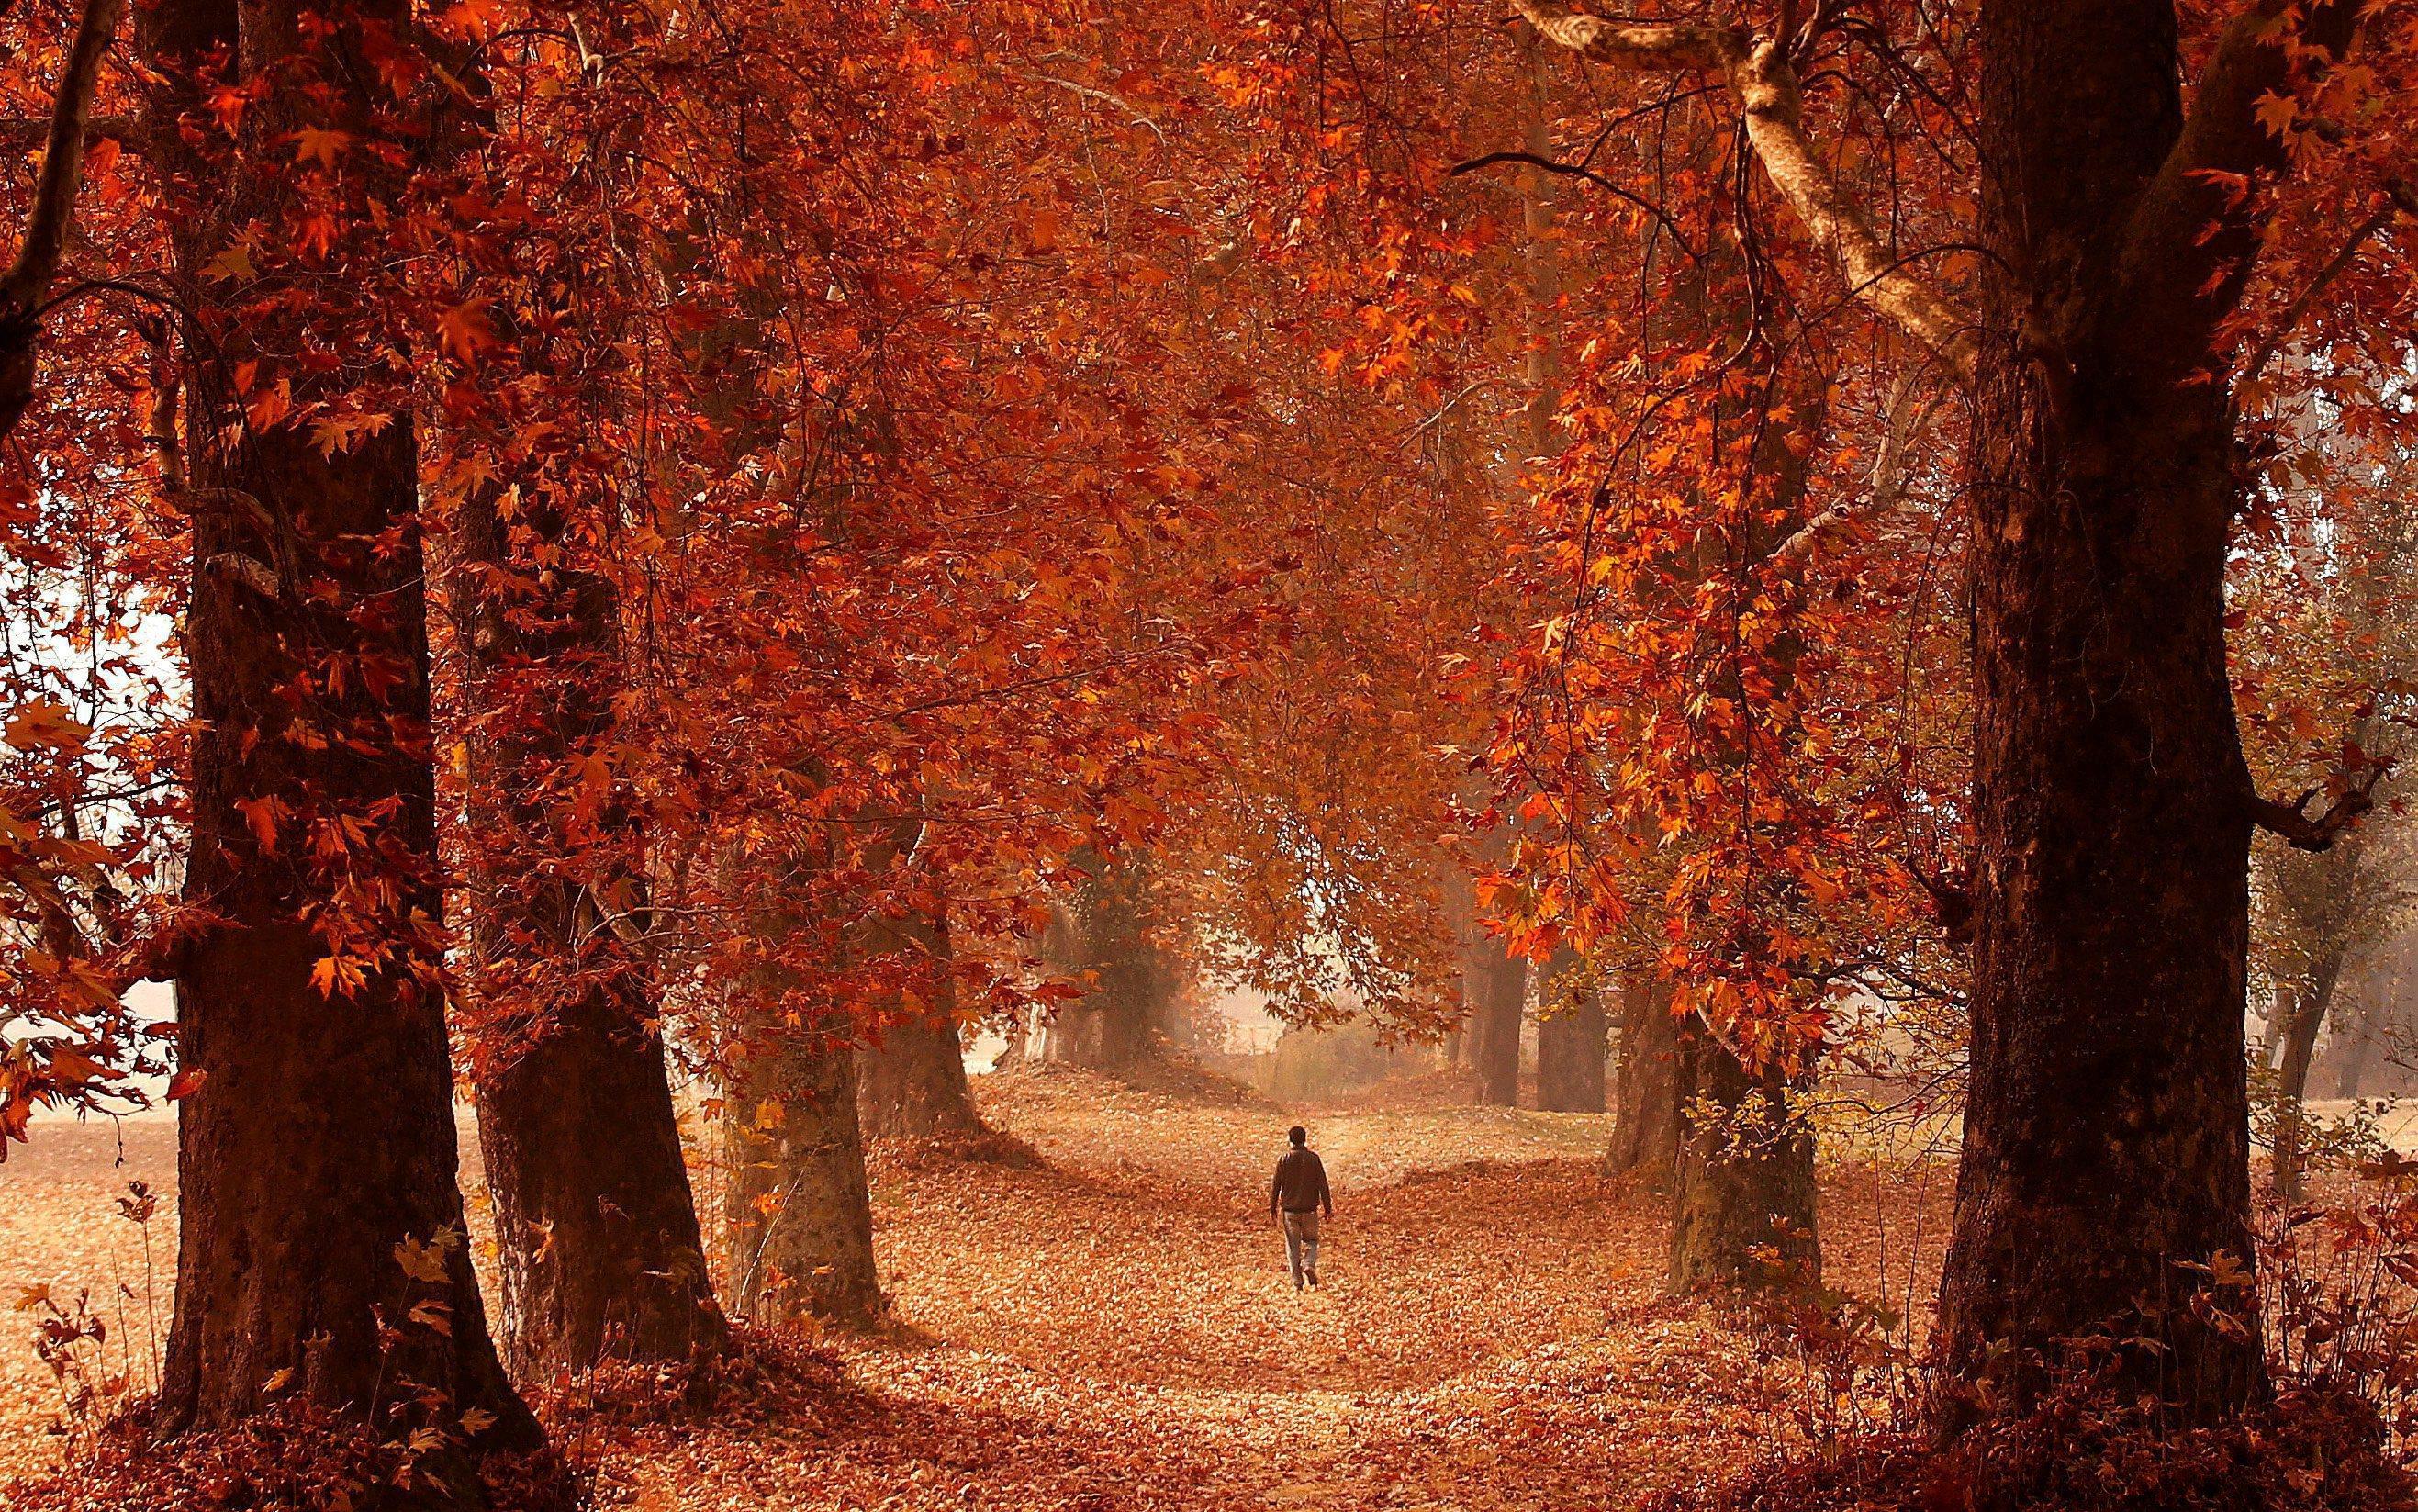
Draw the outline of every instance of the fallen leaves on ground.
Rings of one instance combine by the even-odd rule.
[[[819,1368],[787,1376],[751,1407],[731,1396],[698,1418],[631,1422],[602,1411],[558,1414],[559,1446],[593,1473],[600,1504],[665,1512],[750,1508],[1123,1512],[1126,1509],[1626,1509],[1649,1493],[1708,1485],[1796,1441],[1785,1363],[1717,1309],[1662,1295],[1662,1199],[1598,1172],[1607,1120],[1370,1098],[1370,1107],[1290,1111],[1251,1096],[1212,1097],[1179,1080],[1146,1087],[1056,1070],[977,1079],[987,1117],[1041,1155],[1041,1165],[879,1150],[872,1166],[879,1247],[895,1321],[881,1337],[805,1340]],[[1866,1168],[1833,1173],[1825,1190],[1833,1283],[1869,1291],[1888,1255],[1893,1292],[1936,1262],[1910,1221],[1926,1211],[1937,1234],[1943,1178]],[[13,1166],[0,1279],[49,1279],[86,1254],[60,1237],[95,1222],[129,1173],[166,1185],[146,1131],[129,1168],[60,1155],[47,1179]],[[1267,1173],[1293,1120],[1308,1122],[1337,1189],[1317,1292],[1294,1293],[1265,1207]],[[9,1415],[0,1419],[0,1474],[35,1467],[19,1360],[8,1340]],[[60,1147],[100,1132],[53,1130]]]

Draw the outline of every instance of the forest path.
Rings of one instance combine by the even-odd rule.
[[[608,1463],[606,1485],[649,1512],[738,1507],[1269,1512],[1472,1512],[1496,1508],[1632,1508],[1642,1494],[1721,1478],[1784,1434],[1790,1407],[1747,1339],[1706,1310],[1663,1298],[1661,1200],[1597,1169],[1606,1120],[1456,1106],[1297,1110],[1058,1072],[977,1081],[987,1117],[1041,1152],[1042,1168],[881,1156],[874,1165],[877,1242],[897,1323],[892,1338],[837,1344],[849,1378],[871,1400],[812,1424],[717,1428]],[[1317,1292],[1295,1293],[1265,1208],[1267,1173],[1295,1119],[1308,1123],[1337,1190]],[[1875,1205],[1851,1177],[1833,1184],[1845,1211]]]
[[[986,1114],[1044,1157],[1032,1168],[879,1153],[873,1168],[878,1247],[896,1321],[882,1338],[829,1340],[807,1385],[689,1426],[564,1425],[565,1446],[595,1470],[599,1504],[660,1511],[922,1512],[986,1506],[1010,1512],[1477,1512],[1500,1507],[1630,1509],[1643,1493],[1722,1476],[1786,1435],[1793,1402],[1746,1338],[1708,1310],[1661,1297],[1662,1207],[1657,1196],[1598,1173],[1605,1120],[1439,1105],[1415,1090],[1387,1106],[1288,1110],[1201,1082],[1144,1090],[1073,1072],[976,1078]],[[0,1169],[0,1299],[42,1281],[113,1306],[144,1376],[140,1231],[111,1208],[128,1178],[146,1179],[167,1198],[152,1223],[155,1307],[164,1326],[174,1270],[174,1124],[145,1118],[122,1129],[52,1127]],[[1293,1292],[1263,1185],[1289,1123],[1299,1120],[1327,1160],[1339,1210],[1324,1245],[1322,1291]],[[1833,1278],[1872,1295],[1875,1218],[1937,1210],[1949,1184],[1944,1170],[1877,1192],[1868,1173],[1840,1172],[1826,1183],[1826,1249]],[[0,1427],[0,1481],[52,1461],[56,1392],[28,1346],[30,1318],[1,1311]],[[482,1228],[477,1162],[466,1140],[465,1184]],[[716,1212],[712,1168],[700,1167],[700,1207]]]

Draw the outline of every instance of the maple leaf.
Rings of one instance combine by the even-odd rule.
[[[63,703],[52,698],[41,698],[25,705],[11,713],[4,729],[0,729],[0,741],[20,751],[29,752],[38,748],[70,756],[83,751],[91,734],[91,727],[73,718]]]
[[[481,352],[499,345],[500,342],[486,313],[483,301],[470,301],[453,307],[438,318],[439,347],[452,353],[466,364],[475,364]]]
[[[307,127],[291,133],[290,139],[295,148],[295,161],[315,160],[331,169],[355,139],[350,134],[332,129]]]

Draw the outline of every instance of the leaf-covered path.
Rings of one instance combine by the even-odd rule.
[[[860,1397],[825,1422],[749,1424],[660,1439],[607,1461],[609,1489],[649,1509],[735,1507],[1112,1509],[1632,1507],[1643,1494],[1728,1473],[1784,1431],[1791,1402],[1769,1386],[1750,1341],[1704,1309],[1667,1302],[1658,1286],[1663,1231],[1655,1197],[1596,1174],[1604,1120],[1461,1107],[1324,1114],[1152,1092],[1061,1073],[993,1085],[988,1114],[1043,1153],[1043,1168],[915,1160],[880,1163],[874,1184],[885,1277],[898,1316],[896,1338],[838,1346]],[[1266,1174],[1293,1116],[1307,1120],[1334,1176],[1339,1215],[1327,1230],[1322,1291],[1295,1294],[1264,1212]],[[1840,1182],[1842,1214],[1872,1200]],[[1853,1268],[1857,1244],[1833,1245]]]
[[[987,1114],[1042,1155],[1025,1167],[887,1151],[874,1162],[875,1219],[895,1322],[884,1337],[817,1340],[805,1382],[718,1409],[701,1424],[631,1426],[574,1413],[560,1425],[566,1448],[594,1471],[600,1504],[648,1509],[1011,1509],[1015,1512],[1299,1509],[1631,1508],[1649,1491],[1688,1492],[1788,1437],[1796,1400],[1750,1339],[1706,1308],[1665,1300],[1659,1286],[1663,1228],[1656,1195],[1597,1174],[1605,1120],[1424,1104],[1351,1110],[1283,1109],[1194,1084],[1143,1091],[1077,1073],[977,1079]],[[149,1121],[132,1127],[122,1168],[106,1129],[69,1130],[3,1176],[12,1198],[0,1220],[0,1285],[89,1282],[99,1299],[139,1252],[109,1204],[129,1175],[173,1184],[173,1132]],[[1295,1294],[1264,1210],[1266,1171],[1293,1119],[1307,1121],[1333,1175],[1339,1215],[1327,1230],[1322,1291]],[[1882,1218],[1897,1265],[1907,1253],[1906,1221],[1944,1196],[1944,1174],[1877,1202],[1869,1177],[1841,1172],[1828,1184],[1826,1251],[1835,1278],[1871,1295]],[[0,1347],[0,1478],[41,1463],[49,1380],[16,1336]],[[474,1215],[483,1207],[475,1157],[465,1160]],[[173,1206],[154,1220],[154,1242],[173,1244]]]

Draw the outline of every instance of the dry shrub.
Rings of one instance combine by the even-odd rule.
[[[1763,1467],[1711,1504],[1730,1512],[2386,1512],[2418,1507],[2411,1462],[2418,1458],[2418,1166],[2370,1139],[2341,1135],[2321,1145],[2312,1189],[2330,1193],[2331,1202],[2263,1214],[2256,1300],[2275,1390],[2270,1401],[2216,1426],[2188,1426],[2165,1404],[2134,1395],[2109,1340],[2078,1341],[2069,1363],[2041,1369],[2044,1384],[2026,1408],[1983,1417],[1942,1447],[1921,1413],[1921,1394],[1834,1296],[1800,1296],[1795,1312],[1766,1306],[1765,1336],[1784,1341],[1809,1388],[1797,1420],[1814,1451]],[[1887,1421],[1859,1426],[1841,1406],[1879,1398],[1875,1382],[1894,1377]]]
[[[527,1394],[541,1418],[576,1461],[571,1447],[596,1434],[658,1428],[685,1428],[710,1420],[727,1426],[791,1418],[811,1404],[855,1394],[838,1356],[798,1331],[734,1322],[727,1350],[681,1361],[647,1365],[609,1360],[581,1377],[566,1377]]]

